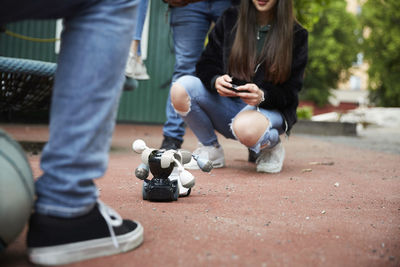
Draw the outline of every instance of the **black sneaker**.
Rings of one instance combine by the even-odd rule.
[[[256,153],[253,151],[249,149],[248,150],[248,162],[255,163],[260,154],[261,153]]]
[[[165,135],[161,145],[160,149],[164,149],[167,150],[171,149],[174,150],[180,149],[183,142],[183,141],[177,139],[172,137],[166,136]]]
[[[66,264],[98,257],[116,254],[131,250],[139,246],[143,240],[143,228],[140,223],[128,220],[122,220],[118,213],[99,201],[90,213],[76,218],[61,218],[33,213],[30,219],[27,240],[28,254],[30,261],[36,264],[47,265],[57,265]]]

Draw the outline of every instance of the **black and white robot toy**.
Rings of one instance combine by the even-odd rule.
[[[192,159],[196,161],[200,169],[205,172],[210,172],[212,169],[212,164],[210,161],[202,159],[188,151],[182,150],[173,150],[155,149],[147,147],[144,141],[140,139],[133,142],[132,147],[135,152],[142,155],[141,156],[142,163],[135,169],[135,176],[139,179],[143,180],[143,187],[142,192],[144,200],[155,201],[174,201],[178,200],[178,197],[189,196],[192,188],[195,184],[195,177],[188,171],[184,169],[184,164],[189,163]],[[147,179],[150,171],[153,176],[152,180]]]

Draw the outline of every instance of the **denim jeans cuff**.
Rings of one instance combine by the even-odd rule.
[[[88,213],[93,209],[96,204],[97,203],[93,203],[89,205],[82,207],[64,207],[52,205],[36,203],[35,206],[35,212],[36,212],[43,215],[48,215],[58,217],[67,218],[71,218],[78,217],[84,215]]]

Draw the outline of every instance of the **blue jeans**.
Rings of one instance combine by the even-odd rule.
[[[223,12],[226,9],[232,5],[231,0],[206,0],[200,2],[192,3],[183,7],[175,7],[171,8],[170,19],[170,25],[172,29],[175,55],[175,64],[172,79],[172,83],[180,77],[184,75],[195,75],[195,66],[204,48],[205,39],[212,22],[215,22]],[[183,141],[183,137],[185,132],[184,124],[182,118],[176,113],[171,104],[170,94],[167,99],[166,110],[166,114],[167,120],[163,127],[163,135],[171,137]]]
[[[142,36],[143,29],[147,11],[148,5],[148,0],[140,0],[137,13],[137,21],[135,29],[132,40],[136,40],[140,41]],[[141,48],[139,44],[138,48],[137,55],[141,56]]]
[[[2,2],[2,8],[0,12],[0,22],[4,23],[22,19],[65,18],[65,29],[62,34],[62,42],[54,84],[50,115],[50,136],[41,156],[41,167],[44,173],[35,184],[37,198],[35,209],[38,213],[64,217],[76,217],[89,211],[96,204],[98,192],[93,180],[103,176],[108,164],[108,155],[112,133],[115,125],[116,112],[124,78],[123,73],[133,33],[136,14],[137,0],[67,0],[63,1],[43,0],[12,0]]]
[[[200,79],[194,76],[187,75],[178,78],[176,82],[184,87],[190,98],[190,110],[185,114],[181,114],[184,121],[191,129],[202,144],[206,146],[217,144],[218,142],[215,130],[227,138],[232,139],[237,139],[231,128],[231,124],[235,116],[239,113],[246,110],[257,110],[269,120],[270,124],[268,128],[263,135],[254,146],[249,148],[258,153],[261,146],[274,147],[279,141],[279,135],[284,133],[284,122],[281,113],[275,110],[268,110],[248,105],[239,98],[223,97],[218,94],[209,92],[204,86]]]

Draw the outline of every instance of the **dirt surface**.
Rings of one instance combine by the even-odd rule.
[[[318,138],[302,135],[294,135],[283,141],[286,152],[286,158],[282,172],[278,174],[263,174],[255,172],[255,165],[247,162],[247,150],[237,142],[220,137],[220,142],[224,148],[227,168],[213,170],[210,174],[192,170],[197,179],[191,195],[172,203],[157,203],[141,200],[142,182],[134,176],[134,170],[140,163],[140,156],[131,150],[131,142],[140,137],[151,147],[158,148],[161,143],[162,126],[118,125],[114,134],[109,167],[105,177],[96,181],[101,191],[101,199],[115,209],[124,217],[138,220],[145,227],[145,242],[133,252],[86,261],[71,266],[289,266],[400,266],[400,154],[378,151],[368,146],[355,146],[345,142],[334,142],[327,138]],[[47,140],[48,130],[46,126],[0,125],[19,141],[28,141],[41,144]],[[30,266],[25,255],[25,230],[0,258],[0,266]],[[39,160],[41,150],[27,153],[36,177],[40,175]],[[192,150],[196,148],[196,138],[189,130],[182,148]]]

